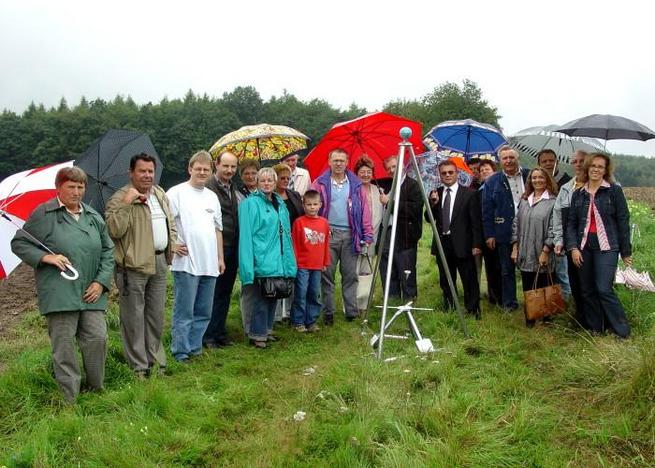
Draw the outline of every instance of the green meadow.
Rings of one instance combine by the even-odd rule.
[[[513,466],[654,466],[655,458],[655,294],[616,287],[634,330],[631,338],[623,342],[608,336],[592,336],[572,325],[570,316],[561,315],[550,324],[526,329],[521,312],[506,314],[484,302],[482,321],[466,318],[470,337],[464,338],[457,315],[443,312],[434,259],[429,254],[430,232],[426,225],[419,253],[419,306],[437,310],[415,313],[422,332],[440,349],[433,354],[419,355],[412,341],[385,341],[385,361],[377,360],[367,341],[379,326],[379,309],[370,310],[367,324],[337,319],[335,326],[313,334],[298,334],[283,324],[276,327],[281,340],[265,350],[254,350],[241,338],[237,293],[233,297],[230,324],[237,346],[207,352],[187,366],[171,362],[169,375],[136,381],[122,356],[116,304],[108,312],[110,335],[105,392],[99,394],[83,393],[74,407],[64,403],[53,380],[45,322],[34,310],[0,346],[0,466],[345,466],[442,467]],[[634,239],[635,268],[655,272],[655,222],[649,207],[631,202],[632,221],[638,224],[641,236]],[[407,325],[399,320],[393,331],[403,334]],[[373,304],[381,304],[379,290]]]

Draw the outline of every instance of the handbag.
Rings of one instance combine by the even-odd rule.
[[[273,299],[284,299],[290,297],[294,281],[294,278],[284,277],[262,277],[258,279],[260,286],[261,297]],[[283,230],[281,222],[279,220],[279,230],[278,230],[280,242],[280,252],[282,258],[283,256],[283,242],[282,238]]]
[[[263,277],[259,279],[260,288],[262,297],[273,299],[284,299],[290,297],[294,280],[293,278],[283,277]]]
[[[561,285],[553,283],[552,274],[548,268],[547,272],[550,285],[539,289],[536,289],[539,272],[538,270],[535,276],[532,290],[524,291],[524,311],[527,320],[538,320],[561,313],[566,312],[566,303],[562,294]]]
[[[373,278],[372,269],[372,263],[369,255],[367,249],[363,249],[361,254],[358,256],[357,267],[358,283],[356,293],[357,307],[361,310],[366,309],[368,305],[369,294]]]

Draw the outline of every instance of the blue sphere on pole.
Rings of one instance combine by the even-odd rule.
[[[400,135],[403,140],[407,140],[412,136],[412,132],[411,128],[407,127],[404,127],[400,129]]]

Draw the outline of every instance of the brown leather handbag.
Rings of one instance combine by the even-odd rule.
[[[552,274],[548,268],[547,271],[550,285],[543,288],[536,289],[539,272],[535,275],[533,289],[524,292],[524,311],[527,320],[539,320],[549,316],[557,315],[566,311],[566,303],[564,299],[560,285],[553,282]]]

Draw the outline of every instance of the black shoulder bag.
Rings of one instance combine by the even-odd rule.
[[[293,278],[283,277],[264,277],[259,278],[260,288],[262,297],[272,299],[284,299],[290,297],[294,280]],[[280,252],[282,259],[284,258],[283,247],[283,229],[280,219],[278,232],[280,243]]]

